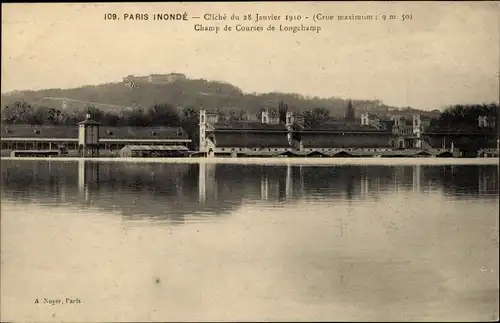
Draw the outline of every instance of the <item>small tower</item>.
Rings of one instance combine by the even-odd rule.
[[[286,120],[285,125],[288,127],[292,125],[294,120],[293,115],[291,111],[287,111],[286,114]]]
[[[369,123],[369,116],[368,112],[363,112],[361,115],[361,125],[369,125],[370,121]]]
[[[199,149],[197,149],[201,152],[206,152],[206,111],[205,109],[201,109],[199,113]]]
[[[264,124],[268,124],[269,122],[269,112],[266,108],[263,112],[262,110],[261,118],[261,122]]]
[[[85,120],[78,123],[79,129],[79,149],[81,153],[81,157],[85,157],[87,156],[94,157],[99,155],[99,129],[100,123],[94,120],[90,119],[90,114],[86,114],[86,120]]]
[[[422,129],[421,126],[421,118],[419,114],[417,115],[413,115],[413,135],[416,137],[415,142],[415,148],[420,148],[422,147],[421,136]]]
[[[479,116],[478,121],[478,126],[482,128],[482,127],[486,127],[487,125],[487,120],[486,116]]]

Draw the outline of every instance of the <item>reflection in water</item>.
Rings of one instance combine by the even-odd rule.
[[[134,164],[78,160],[78,162],[26,162],[2,161],[2,199],[22,199],[56,206],[60,202],[81,204],[122,213],[126,220],[153,219],[183,223],[185,216],[199,216],[228,214],[245,203],[256,203],[260,200],[266,201],[266,207],[274,207],[303,200],[322,201],[326,199],[336,199],[340,201],[365,200],[378,200],[384,195],[401,193],[407,191],[422,194],[443,194],[447,196],[468,196],[484,199],[496,199],[498,190],[498,166],[365,166],[339,166],[331,167],[294,165],[278,166],[251,165],[243,167],[237,165],[197,164]]]
[[[162,164],[81,161],[77,162],[35,161],[2,161],[2,318],[20,321],[84,321],[275,320],[367,320],[374,321],[491,320],[498,317],[498,166],[326,166],[286,165],[282,166],[211,164]],[[83,298],[83,303],[77,307],[33,307],[30,301],[36,297],[56,297],[61,294]]]

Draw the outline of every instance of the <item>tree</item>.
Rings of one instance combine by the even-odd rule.
[[[441,113],[439,117],[433,123],[434,129],[457,129],[468,130],[477,129],[478,125],[478,120],[480,116],[497,117],[499,110],[499,105],[494,103],[489,104],[461,105],[451,106]]]
[[[151,124],[151,120],[144,112],[142,108],[135,108],[131,111],[123,111],[121,114],[120,119],[118,125],[121,126],[138,126],[136,127],[145,126],[150,126]]]
[[[322,120],[328,118],[330,115],[330,111],[325,108],[317,108],[319,107],[312,109],[312,114],[316,120]]]
[[[102,118],[104,114],[103,112],[93,106],[89,105],[88,107],[87,105],[87,112],[93,120],[100,122],[102,121]]]
[[[355,114],[354,109],[352,105],[352,100],[349,100],[346,110],[345,119],[348,122],[354,122],[355,120]]]
[[[103,117],[102,115],[101,123],[102,125],[111,126],[118,126],[118,125],[120,121],[120,117],[117,115],[113,113],[104,113]]]
[[[165,126],[180,126],[180,118],[178,113],[175,108],[171,105],[167,104],[159,104],[154,106],[148,110],[148,117],[150,120],[152,125]]]
[[[286,104],[282,101],[281,100],[278,106],[279,119],[280,123],[286,123],[286,117],[288,110],[288,105]]]
[[[32,117],[34,113],[34,108],[26,102],[22,101],[17,101],[5,107],[1,112],[2,116],[2,122],[9,124],[28,124],[32,121]]]
[[[199,131],[199,111],[197,111],[191,107],[183,111],[184,115],[181,121],[181,126],[186,132],[188,136],[192,141],[188,147],[191,149],[198,149],[199,141],[198,143]]]

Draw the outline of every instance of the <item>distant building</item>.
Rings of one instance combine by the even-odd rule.
[[[394,136],[393,142],[393,146],[397,148],[423,148],[422,134],[430,125],[430,118],[426,116],[418,114],[415,114],[410,117],[406,116],[396,115],[391,115],[390,118],[392,122],[392,132]]]
[[[123,78],[123,82],[127,84],[141,83],[164,84],[172,83],[178,81],[182,81],[187,79],[186,75],[179,73],[171,73],[167,74],[151,74],[148,76],[139,76],[129,75]]]
[[[479,116],[478,121],[478,126],[481,128],[491,128],[496,127],[496,118],[494,117],[483,116]]]
[[[261,122],[264,124],[280,124],[279,115],[277,112],[271,112],[266,109],[265,110],[261,112]]]

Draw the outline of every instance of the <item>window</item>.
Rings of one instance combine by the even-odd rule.
[[[153,136],[158,136],[158,132],[154,131],[152,131],[151,134]]]
[[[115,134],[111,131],[107,130],[106,133],[106,134],[111,136]]]
[[[4,131],[7,133],[12,133],[12,132],[9,128],[5,128]]]
[[[40,134],[40,130],[36,129],[33,129],[33,132],[36,134]]]

